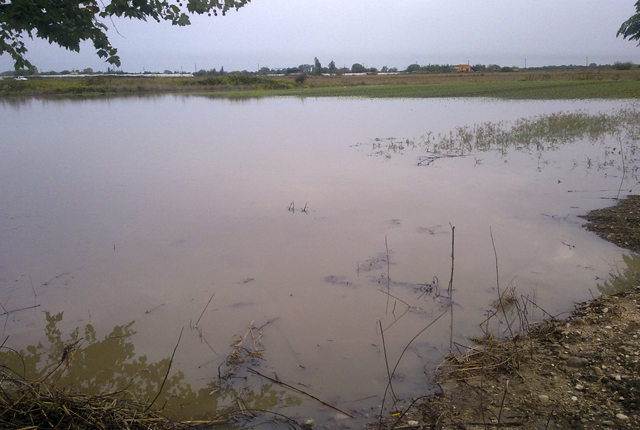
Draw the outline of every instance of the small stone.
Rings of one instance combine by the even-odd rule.
[[[614,377],[613,378],[617,381],[621,381],[622,378],[621,375],[617,374],[612,376]]]
[[[407,423],[407,425],[412,426],[417,426],[419,425],[419,421],[412,420],[408,420]]]
[[[315,422],[313,419],[308,419],[304,421],[303,421],[301,425],[302,429],[307,430],[313,429],[314,428],[316,423]]]
[[[572,396],[571,399],[571,400],[575,402],[579,400],[578,399],[576,396]]]
[[[567,366],[577,368],[586,366],[588,364],[588,360],[586,358],[576,357],[570,357],[567,361]]]
[[[615,423],[614,422],[609,420],[604,420],[606,421],[602,421],[602,424],[605,426],[615,426]]]
[[[539,399],[541,403],[546,404],[549,402],[549,396],[545,395],[539,395]]]
[[[584,389],[584,386],[580,384],[577,384],[575,387],[576,390],[580,390],[579,391]]]
[[[617,413],[619,414],[616,414],[616,418],[622,421],[627,421],[629,419],[628,416],[625,415],[621,413]]]

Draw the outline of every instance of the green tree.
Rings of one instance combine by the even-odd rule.
[[[32,67],[25,56],[27,52],[23,39],[25,35],[31,38],[36,37],[72,51],[79,52],[81,41],[92,40],[97,55],[109,63],[120,67],[120,59],[106,34],[108,28],[105,22],[111,22],[112,17],[124,17],[132,19],[146,20],[152,18],[158,22],[169,21],[174,25],[185,26],[191,24],[187,14],[224,14],[231,9],[238,10],[251,0],[187,0],[184,8],[182,2],[170,2],[170,0],[113,0],[106,2],[98,0],[0,0],[0,55],[7,54],[13,58],[15,69]]]
[[[333,60],[329,63],[328,68],[328,70],[329,74],[333,75],[336,74],[337,68],[334,61]]]
[[[313,75],[317,75],[318,76],[322,74],[322,67],[320,62],[316,56],[314,59],[314,65],[312,73]]]
[[[406,70],[406,72],[412,73],[413,72],[419,72],[421,69],[420,65],[416,63],[409,65]]]
[[[621,36],[625,39],[639,41],[640,46],[640,0],[635,3],[636,13],[633,15],[626,21],[622,24],[617,33],[616,36]]]
[[[633,63],[631,62],[616,62],[613,64],[613,68],[616,70],[631,70],[633,67]]]
[[[363,73],[367,72],[367,70],[363,65],[359,63],[356,63],[352,65],[351,72],[354,73]]]

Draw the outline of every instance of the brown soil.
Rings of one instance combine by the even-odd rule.
[[[466,354],[448,356],[437,377],[441,392],[427,398],[400,417],[392,417],[388,425],[395,428],[414,429],[627,429],[640,428],[640,285],[627,292],[613,296],[601,296],[591,302],[579,303],[568,319],[546,321],[512,338],[497,341],[490,336],[473,340],[477,346]],[[614,207],[591,212],[585,218],[589,221],[587,228],[605,239],[636,252],[640,252],[640,196],[631,196]]]
[[[617,206],[592,211],[584,217],[588,222],[586,226],[588,230],[593,232],[604,239],[614,243],[619,246],[640,254],[640,196],[635,195],[620,201]]]

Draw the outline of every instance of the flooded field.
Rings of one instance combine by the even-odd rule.
[[[0,302],[3,314],[4,363],[28,377],[49,373],[61,383],[95,392],[128,388],[141,399],[155,400],[173,419],[200,420],[215,418],[225,407],[268,410],[302,421],[311,417],[324,426],[356,427],[433,390],[430,380],[443,355],[471,344],[466,337],[508,330],[495,314],[498,291],[511,290],[527,304],[528,322],[569,311],[574,303],[594,297],[610,272],[623,263],[623,251],[583,229],[580,214],[615,203],[616,198],[638,192],[636,106],[626,101],[513,102],[463,99],[386,100],[282,98],[236,102],[199,97],[163,96],[65,100],[15,99],[0,101]]]

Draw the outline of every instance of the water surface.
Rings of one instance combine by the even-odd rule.
[[[574,303],[597,295],[597,285],[622,259],[622,250],[583,230],[580,214],[615,203],[613,199],[637,191],[637,179],[625,177],[603,148],[620,144],[610,136],[603,141],[579,140],[550,151],[473,152],[463,157],[439,158],[427,166],[417,166],[423,152],[408,149],[379,157],[375,139],[416,140],[429,132],[446,134],[457,127],[560,112],[609,112],[628,103],[624,101],[557,101],[513,102],[465,99],[401,100],[317,99],[271,99],[236,102],[198,97],[163,96],[143,98],[4,100],[0,106],[0,300],[6,311],[38,306],[5,315],[3,330],[8,346],[29,355],[33,370],[51,365],[69,338],[83,338],[77,374],[71,364],[67,382],[87,387],[127,384],[131,376],[156,375],[146,395],[153,398],[183,328],[172,366],[168,414],[180,420],[212,416],[216,406],[240,397],[256,408],[275,409],[294,418],[314,417],[324,424],[336,420],[345,425],[368,420],[378,412],[388,380],[380,329],[382,325],[388,362],[394,365],[414,336],[454,306],[453,340],[463,349],[497,299],[496,254],[499,285],[531,298],[540,309],[529,316],[532,320],[569,311]],[[434,368],[451,348],[450,318],[446,315],[417,337],[402,356],[393,385],[396,396],[406,399],[429,392]],[[357,417],[344,422],[342,414],[254,374],[236,373],[247,378],[222,386],[217,381],[227,355],[244,338],[243,345],[263,358],[240,364],[293,385]],[[455,225],[453,306],[445,291],[451,278],[452,229]]]

